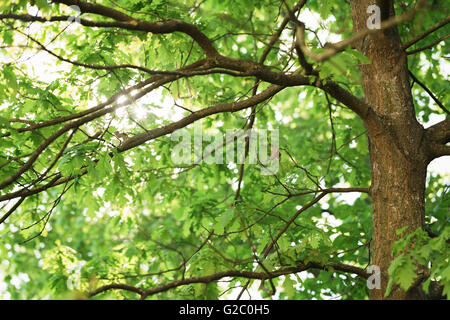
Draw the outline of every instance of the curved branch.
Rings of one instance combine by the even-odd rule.
[[[105,17],[114,18],[117,22],[109,23],[124,29],[145,31],[155,34],[164,34],[178,32],[184,33],[190,36],[202,49],[207,57],[211,58],[218,55],[217,51],[210,40],[196,26],[177,19],[170,19],[159,22],[151,22],[139,20],[125,14],[119,11],[99,4],[76,0],[53,0],[54,3],[61,3],[69,6],[72,5],[77,5],[80,9],[82,13],[94,13]],[[99,27],[103,22],[97,22]],[[84,25],[83,20],[79,22]]]
[[[306,264],[301,264],[297,266],[273,271],[269,273],[265,272],[254,272],[235,270],[228,270],[205,276],[187,278],[174,281],[150,289],[144,290],[125,284],[111,284],[100,287],[93,291],[88,293],[88,297],[92,297],[109,290],[120,289],[125,290],[139,294],[144,299],[148,296],[166,291],[181,286],[196,283],[208,283],[219,280],[226,277],[234,277],[250,279],[265,280],[271,279],[286,275],[302,272],[312,268],[316,269],[327,270],[332,269],[338,271],[355,274],[365,279],[370,275],[363,269],[358,267],[339,263],[331,263],[324,266],[313,262]]]
[[[82,13],[90,13],[97,14],[102,16],[111,18],[117,21],[129,21],[134,19],[130,16],[115,9],[98,4],[94,3],[89,3],[84,1],[76,0],[52,0],[53,3],[64,4],[68,6],[75,5],[79,7]]]
[[[106,114],[111,113],[118,109],[120,107],[128,105],[169,81],[164,77],[163,80],[159,81],[144,89],[131,98],[126,99],[123,103],[116,103],[112,106],[87,115],[87,116],[72,122],[68,123],[54,133],[48,138],[43,141],[39,145],[30,155],[28,160],[13,174],[5,178],[0,184],[0,190],[5,188],[14,182],[24,173],[31,168],[33,164],[47,147],[49,146],[62,135],[71,130],[78,128],[82,125],[87,123]]]
[[[291,19],[296,25],[296,43],[305,55],[318,62],[322,62],[332,57],[336,54],[343,51],[350,46],[368,35],[377,33],[383,30],[389,29],[401,23],[412,19],[421,8],[423,1],[419,1],[416,7],[410,11],[400,16],[394,16],[387,20],[382,21],[379,29],[365,29],[358,32],[349,38],[333,44],[328,44],[323,52],[319,53],[316,53],[310,50],[306,44],[305,39],[305,24],[291,15]]]
[[[283,86],[272,85],[261,93],[243,101],[229,103],[219,104],[199,110],[176,122],[171,123],[171,124],[148,131],[132,137],[125,141],[117,148],[118,152],[123,152],[130,149],[161,136],[166,135],[186,126],[198,120],[214,114],[228,112],[236,112],[260,103],[273,96],[284,88]]]
[[[41,128],[55,125],[63,123],[71,120],[78,119],[100,110],[112,104],[120,97],[128,94],[136,90],[144,88],[150,84],[158,82],[164,84],[175,80],[179,77],[175,75],[166,75],[168,76],[160,75],[156,75],[139,82],[139,83],[114,94],[106,101],[98,105],[78,113],[65,116],[50,120],[45,122],[35,123],[27,127],[17,129],[18,132],[23,132],[30,131]],[[186,74],[187,70],[193,70],[201,67],[205,65],[206,60],[200,60],[196,62],[183,68],[178,69],[173,72],[174,73]],[[172,73],[172,72],[168,71],[168,73]],[[8,134],[4,135],[7,136]]]
[[[175,122],[163,127],[160,127],[132,137],[124,141],[117,149],[118,152],[123,152],[144,143],[148,141],[173,132],[209,115],[226,112],[235,112],[255,105],[271,97],[283,89],[283,87],[273,85],[259,94],[243,101],[215,105],[193,113],[179,121]],[[132,98],[118,104],[118,103],[108,108],[94,112],[78,120],[68,123],[39,145],[37,149],[31,154],[27,162],[15,173],[0,182],[0,189],[5,188],[15,181],[25,172],[29,169],[43,151],[59,137],[68,131],[84,124],[108,113],[114,112],[118,107],[127,105],[163,84],[162,82],[158,82],[143,90]],[[8,194],[0,196],[0,201],[6,200],[27,195],[35,194],[62,183],[58,183],[62,175],[59,176],[46,185],[29,190],[25,189]]]
[[[178,73],[174,72],[156,71],[143,67],[130,64],[114,65],[95,65],[83,63],[75,61],[62,57],[50,50],[46,47],[40,42],[24,32],[17,31],[38,45],[41,49],[60,60],[69,63],[73,65],[96,70],[110,70],[121,69],[125,68],[136,69],[147,73],[153,75],[175,75]]]
[[[340,86],[339,84],[332,80],[322,80],[315,76],[304,76],[297,71],[291,74],[287,74],[282,72],[274,72],[269,68],[251,61],[242,60],[219,55],[216,59],[217,66],[228,69],[244,72],[252,72],[252,75],[263,81],[282,86],[296,86],[309,85],[323,90],[328,93],[334,98],[342,103],[357,114],[364,120],[370,113],[371,107],[362,99],[355,96],[351,93]]]
[[[347,106],[363,118],[369,114],[370,108],[365,102],[350,93],[331,80],[322,81],[316,77],[310,76],[304,76],[297,72],[292,73],[276,72],[265,66],[251,61],[225,57],[219,54],[215,50],[213,59],[199,61],[187,67],[177,70],[184,74],[186,70],[190,70],[189,75],[204,74],[215,72],[227,73],[237,76],[251,75],[261,80],[274,84],[261,93],[244,101],[221,104],[198,111],[181,120],[165,126],[151,130],[128,139],[119,146],[117,151],[122,152],[160,136],[165,135],[207,116],[218,113],[227,112],[234,112],[257,104],[273,96],[285,87],[289,86],[310,85],[322,89]],[[31,154],[27,162],[15,173],[0,183],[0,189],[7,187],[15,181],[24,173],[31,168],[33,164],[42,152],[54,141],[63,134],[105,114],[113,112],[119,107],[133,102],[152,90],[171,81],[178,79],[182,75],[156,75],[134,86],[114,95],[104,103],[83,112],[18,129],[19,133],[72,120],[76,120],[66,124],[38,146],[36,150]],[[81,1],[55,1],[64,4],[79,5],[83,12],[100,14],[116,20],[115,22],[98,22],[98,26],[107,26],[125,24],[125,28],[138,29],[145,26],[144,31],[159,33],[166,33],[185,30],[188,35],[190,30],[210,41],[195,26],[176,20],[167,20],[155,23],[133,20],[126,14],[121,15],[119,11],[95,4],[91,4]],[[11,18],[26,21],[60,21],[67,16],[46,18],[24,15],[5,14],[7,15],[0,15],[0,19]],[[116,98],[138,88],[143,88],[138,94],[120,104],[116,102]],[[206,70],[219,67],[226,70]],[[233,74],[230,70],[241,72],[240,74]],[[196,69],[199,67],[207,68],[202,70]],[[13,195],[9,193],[7,199]],[[187,31],[182,28],[187,27]],[[110,108],[105,108],[112,104]]]
[[[80,19],[80,23],[85,26],[92,27],[115,27],[133,30],[137,30],[149,32],[157,34],[163,34],[177,32],[182,32],[189,35],[201,46],[207,57],[207,65],[210,67],[217,67],[242,72],[245,74],[231,74],[235,76],[253,76],[263,81],[281,86],[289,86],[312,85],[324,90],[362,117],[365,116],[370,108],[363,100],[353,95],[331,80],[327,80],[324,84],[315,77],[302,76],[298,71],[291,74],[280,72],[274,72],[270,68],[251,61],[226,57],[219,54],[217,50],[213,47],[212,42],[195,26],[179,20],[169,19],[162,22],[150,22],[138,20],[115,21],[111,22],[107,21],[93,21]],[[29,15],[5,14],[0,14],[0,19],[14,19],[24,21],[37,21],[41,22],[56,21],[66,21],[70,16],[51,17],[47,18],[37,17]],[[95,4],[89,4],[86,10],[90,12],[95,8],[95,13],[105,13],[104,17],[110,17],[114,16],[113,11],[108,11],[106,7]],[[76,0],[68,1],[64,0],[55,2],[73,5],[78,5],[83,10],[82,6],[88,3]],[[222,70],[221,72],[226,73],[230,71]]]
[[[138,294],[142,297],[144,295],[144,291],[140,289],[130,285],[124,284],[110,284],[98,288],[87,295],[90,297],[92,297],[106,291],[113,290],[123,290],[131,292]]]

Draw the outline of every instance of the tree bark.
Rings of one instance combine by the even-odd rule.
[[[426,170],[429,161],[424,146],[424,128],[417,122],[410,86],[406,54],[402,49],[402,43],[396,27],[366,36],[356,45],[358,49],[371,59],[372,63],[360,67],[366,102],[370,104],[374,112],[366,117],[365,122],[368,132],[372,177],[371,192],[373,207],[372,264],[381,267],[381,289],[371,289],[370,299],[408,299],[417,298],[412,289],[407,292],[394,285],[389,297],[384,297],[389,279],[387,271],[393,259],[392,252],[393,243],[402,236],[395,234],[397,230],[408,226],[407,233],[424,227]],[[373,0],[351,1],[354,32],[367,29],[368,6],[375,4]],[[374,1],[381,9],[383,21],[395,15],[392,1]]]

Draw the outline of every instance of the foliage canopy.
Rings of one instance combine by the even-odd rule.
[[[1,1],[0,6],[0,177],[1,190],[0,259],[0,297],[13,299],[74,298],[123,299],[216,299],[257,292],[266,298],[295,299],[368,298],[365,268],[369,265],[372,221],[369,191],[371,176],[366,127],[356,113],[338,99],[342,91],[333,91],[337,86],[354,97],[364,97],[358,64],[371,62],[361,52],[348,47],[320,64],[307,57],[319,75],[304,75],[295,50],[293,26],[282,0],[180,0],[97,0],[90,11],[80,1]],[[190,117],[194,120],[180,125],[193,133],[195,124],[200,124],[205,137],[231,129],[280,130],[280,169],[275,175],[261,175],[261,165],[215,164],[175,165],[170,155],[177,142],[172,140],[170,125]],[[434,264],[429,280],[439,279],[445,285],[444,294],[450,297],[450,276],[448,238],[449,187],[441,175],[428,175],[426,201],[426,221],[429,233],[417,231],[401,241],[416,239],[414,250],[398,256],[390,269],[393,281],[407,289],[416,279],[415,261]],[[348,0],[323,1],[311,0],[304,5],[299,19],[306,23],[307,45],[319,53],[326,44],[352,37],[352,20]],[[448,42],[442,42],[408,57],[410,73],[422,81],[444,105],[449,102],[448,61]],[[441,0],[436,8],[431,6],[398,26],[401,38],[406,41],[447,17],[449,3]],[[413,90],[417,118],[423,123],[445,113],[416,81]],[[449,32],[443,27],[408,49],[415,50],[444,37]],[[416,1],[396,1],[397,15],[411,11]],[[203,117],[197,112],[209,106],[219,106],[218,111]],[[288,8],[299,9],[298,1],[286,1]],[[97,5],[115,9],[113,13],[95,9]],[[396,254],[400,254],[407,244],[400,243]],[[82,15],[71,7],[79,4]],[[121,138],[117,132],[125,132],[128,138]],[[221,54],[213,55],[210,45]]]

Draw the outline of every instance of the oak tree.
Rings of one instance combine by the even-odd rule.
[[[33,0],[1,1],[0,6],[0,275],[0,297],[28,299],[49,297],[94,298],[190,299],[247,298],[257,292],[266,298],[295,299],[417,299],[450,297],[450,277],[448,237],[449,188],[441,174],[426,174],[431,161],[450,154],[449,85],[448,45],[449,2],[431,0],[340,0],[328,1],[306,0],[151,0]],[[173,153],[178,141],[172,136],[183,129],[194,137],[199,127],[205,141],[228,130],[279,131],[279,147],[272,141],[279,167],[273,174],[262,174],[264,162],[249,163],[250,137],[244,139],[244,161],[197,161],[181,164],[174,161]],[[224,148],[215,148],[209,155],[225,153]],[[209,156],[194,150],[198,160]]]

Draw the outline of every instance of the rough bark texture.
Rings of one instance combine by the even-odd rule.
[[[424,128],[417,122],[410,87],[406,55],[402,49],[402,44],[396,28],[391,28],[366,37],[357,44],[358,49],[372,60],[372,64],[360,66],[366,99],[376,113],[366,118],[366,124],[368,131],[371,160],[372,176],[371,192],[373,205],[372,264],[381,267],[381,290],[373,289],[370,295],[371,299],[384,299],[384,294],[389,280],[387,270],[393,258],[391,254],[393,243],[399,238],[395,231],[407,226],[410,232],[424,226],[424,218],[425,214],[424,203],[426,172],[428,161],[423,146]],[[355,32],[368,28],[366,24],[368,16],[366,12],[368,6],[374,4],[374,0],[351,1]],[[403,299],[418,298],[413,289],[407,292],[394,286],[388,299]],[[394,15],[392,1],[375,1],[381,7],[382,21]]]

